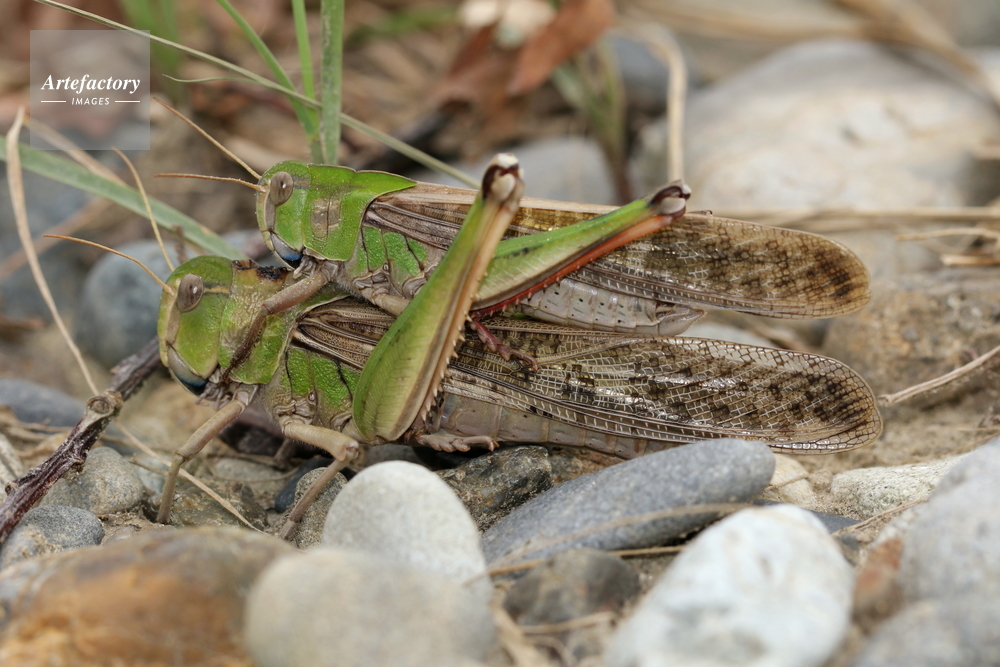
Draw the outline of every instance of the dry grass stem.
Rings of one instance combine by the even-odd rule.
[[[50,229],[50,233],[66,236],[73,234],[100,217],[114,205],[104,198],[94,198],[77,211],[61,222]],[[24,249],[19,249],[0,262],[0,283],[25,265],[27,261]],[[41,255],[56,244],[55,240],[39,236],[31,241],[37,255]]]
[[[131,173],[143,202],[146,213],[159,247],[169,269],[172,273],[175,268],[166,250],[157,224],[153,213],[141,179],[133,164],[126,155],[116,148],[111,149],[124,161]],[[147,268],[147,272],[151,272]],[[162,285],[162,281],[158,281]]]
[[[880,405],[887,407],[939,388],[960,379],[966,378],[977,371],[987,369],[1000,362],[1000,345],[968,363],[942,376],[910,387],[893,394],[878,396]]]
[[[18,110],[15,120],[7,135],[7,148],[8,180],[18,233],[34,278],[45,302],[50,311],[57,326],[71,352],[76,360],[92,394],[96,396],[100,393],[94,382],[79,350],[73,341],[57,310],[33,247],[27,216],[19,149],[19,134],[24,120],[24,107],[20,106]]]

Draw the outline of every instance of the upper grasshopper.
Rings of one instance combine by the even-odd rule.
[[[718,218],[708,214],[682,214],[686,188],[674,183],[651,196],[619,209],[526,198],[497,254],[507,266],[491,265],[473,308],[494,313],[503,308],[528,314],[538,319],[590,329],[675,335],[684,331],[709,306],[778,317],[827,317],[857,310],[870,299],[867,271],[855,255],[838,243],[812,234]],[[451,241],[472,200],[474,191],[418,182],[381,172],[357,172],[347,168],[287,161],[275,165],[259,179],[256,216],[265,241],[276,254],[302,277],[319,273],[353,293],[395,314],[416,293]],[[526,248],[561,251],[568,239],[572,252],[588,253],[588,264],[552,286],[538,291],[539,284],[556,272],[556,262],[543,253],[522,261]],[[602,216],[614,224],[612,237],[578,237],[579,222]],[[639,221],[651,220],[640,228],[632,228]],[[560,229],[560,238],[548,236]]]

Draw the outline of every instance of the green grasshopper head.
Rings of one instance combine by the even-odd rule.
[[[276,165],[263,174],[259,182],[261,188],[256,200],[258,224],[266,244],[272,252],[290,266],[296,267],[301,259],[306,246],[305,227],[300,221],[310,219],[309,210],[312,204],[310,200],[311,176],[310,165],[295,161],[285,161]]]
[[[383,172],[367,171],[358,172],[345,167],[306,164],[294,161],[284,161],[269,169],[260,179],[256,205],[259,226],[267,246],[290,267],[297,268],[304,255],[331,260],[348,260],[356,250],[362,219],[369,204],[379,196],[414,186],[415,181]]]
[[[201,256],[184,263],[169,276],[167,283],[175,292],[164,291],[161,298],[158,325],[158,331],[161,361],[182,384],[193,393],[201,394],[209,378],[219,365],[221,343],[220,336],[224,312],[233,284],[233,263],[223,257]]]

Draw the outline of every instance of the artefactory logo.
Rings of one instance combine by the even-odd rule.
[[[31,31],[31,147],[42,150],[55,148],[50,142],[51,135],[37,121],[59,132],[84,150],[114,148],[126,150],[145,150],[149,148],[149,33],[103,30],[59,31]]]

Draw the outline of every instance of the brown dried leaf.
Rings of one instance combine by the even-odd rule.
[[[546,81],[553,70],[573,55],[593,43],[616,20],[611,0],[567,0],[560,8],[554,20],[528,40],[521,49],[514,74],[507,87],[507,93],[512,96],[524,94],[536,88]]]

